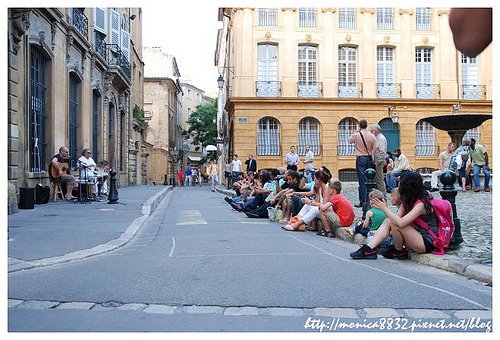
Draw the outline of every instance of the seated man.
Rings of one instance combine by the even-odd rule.
[[[387,179],[388,185],[387,189],[389,192],[398,185],[396,183],[396,178],[400,176],[405,171],[411,170],[411,168],[407,157],[403,154],[402,154],[400,149],[395,149],[394,154],[396,158],[394,162],[394,166],[393,170],[387,173]]]
[[[439,191],[438,185],[438,181],[439,177],[443,172],[449,168],[452,156],[455,149],[455,143],[450,142],[447,147],[447,150],[439,154],[439,170],[433,171],[431,175],[431,190],[429,191]]]
[[[80,181],[85,181],[87,185],[92,185],[92,193],[95,197],[98,191],[97,185],[96,168],[97,166],[95,162],[91,157],[92,151],[85,147],[82,151],[82,156],[78,159],[79,167]]]
[[[77,183],[76,178],[69,174],[69,167],[70,161],[68,157],[69,151],[67,147],[61,146],[59,149],[59,153],[52,157],[51,162],[49,165],[51,177],[60,179],[60,183],[66,185],[66,192],[65,196],[67,200],[75,199],[76,197],[72,196],[72,192]]]
[[[323,224],[323,229],[317,234],[327,237],[335,238],[335,230],[339,227],[350,227],[354,220],[355,215],[352,204],[341,194],[342,185],[340,181],[330,181],[328,185],[331,195],[329,201],[319,205],[320,209],[320,217]]]

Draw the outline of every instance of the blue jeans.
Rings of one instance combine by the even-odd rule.
[[[358,179],[358,188],[359,204],[360,202],[363,206],[364,205],[366,198],[366,193],[367,191],[365,183],[366,181],[365,172],[370,166],[371,161],[371,157],[367,156],[360,156],[356,158],[356,167]]]
[[[475,164],[473,167],[473,176],[474,188],[480,188],[480,184],[479,175],[482,168],[485,177],[484,184],[484,189],[489,188],[490,175],[490,171],[486,169],[484,165],[479,165]]]
[[[398,177],[404,172],[402,171],[390,171],[392,172],[388,172],[386,176],[387,176],[388,190],[390,191],[397,186],[396,179]]]

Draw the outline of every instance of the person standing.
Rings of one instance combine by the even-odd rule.
[[[218,169],[217,164],[215,160],[211,160],[210,164],[208,165],[206,169],[207,169],[206,174],[211,178],[212,190],[213,191],[215,192],[215,187],[217,183],[218,185]]]
[[[227,189],[230,189],[231,185],[231,168],[232,164],[230,163],[229,158],[224,166],[224,173],[227,183]]]
[[[384,168],[386,164],[387,142],[386,138],[381,132],[381,128],[379,124],[373,124],[371,127],[371,131],[374,135],[376,139],[377,144],[376,163],[376,172],[375,181],[377,185],[377,189],[382,192],[385,196],[386,191],[386,187],[384,177]]]
[[[480,186],[479,175],[482,168],[485,177],[484,184],[484,191],[489,192],[490,190],[489,184],[490,178],[489,160],[488,154],[485,147],[480,144],[476,144],[476,140],[473,138],[471,138],[470,143],[470,149],[471,159],[473,163],[473,176],[474,192],[480,192]]]
[[[233,160],[231,164],[231,168],[233,183],[239,180],[239,175],[242,163],[241,164],[241,160],[238,159],[238,155],[236,154],[233,155]]]
[[[295,146],[292,145],[290,148],[290,152],[286,154],[284,161],[287,165],[287,169],[297,171],[297,165],[299,164],[300,160],[298,155],[295,151]]]
[[[252,154],[250,154],[245,162],[246,168],[247,173],[248,171],[257,172],[257,163]]]
[[[305,146],[305,152],[306,150],[305,158],[303,162],[305,165],[305,171],[308,176],[310,175],[314,168],[314,163],[313,165],[314,159],[314,155],[312,151],[309,146]]]
[[[439,177],[443,172],[444,171],[449,168],[451,159],[454,151],[455,149],[455,143],[450,142],[447,147],[447,150],[439,154],[439,170],[433,171],[431,175],[431,187],[430,191],[439,191],[438,185],[438,181]]]
[[[184,186],[188,186],[187,187],[191,186],[192,181],[191,174],[192,176],[192,172],[190,166],[188,165],[184,173],[185,173],[185,181]]]
[[[356,165],[358,180],[358,189],[359,203],[354,205],[356,207],[363,207],[366,199],[366,188],[365,181],[366,183],[365,170],[369,168],[376,155],[377,145],[376,138],[371,132],[367,131],[367,120],[361,119],[357,131],[348,138],[348,142],[355,145]]]
[[[178,186],[182,186],[183,184],[183,173],[182,168],[179,168],[178,173],[177,171],[177,176]]]

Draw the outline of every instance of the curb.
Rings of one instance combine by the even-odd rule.
[[[420,264],[426,265],[450,272],[491,285],[492,285],[492,266],[478,264],[471,260],[465,259],[452,255],[419,254],[411,252],[409,259]],[[222,189],[216,187],[217,192],[230,196],[234,196],[235,194],[234,190]],[[357,243],[352,240],[337,236],[337,238],[350,243]]]
[[[30,261],[26,261],[8,266],[8,273],[19,272],[17,271],[27,270],[59,264],[83,259],[108,252],[127,244],[131,239],[143,225],[146,219],[152,214],[169,191],[173,189],[172,185],[167,187],[146,200],[142,205],[141,211],[143,215],[135,219],[120,236],[119,238],[111,240],[103,244],[98,245],[91,248],[77,251],[59,256]]]

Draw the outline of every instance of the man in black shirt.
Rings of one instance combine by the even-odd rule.
[[[59,153],[54,156],[53,157],[49,166],[51,178],[59,178],[61,184],[66,184],[66,194],[65,196],[67,200],[75,199],[76,197],[72,196],[72,192],[77,183],[75,177],[69,174],[69,168],[70,160],[68,157],[69,151],[67,147],[61,146],[59,150]]]
[[[257,163],[253,156],[253,155],[250,154],[245,162],[245,163],[247,167],[247,171],[257,172]]]

